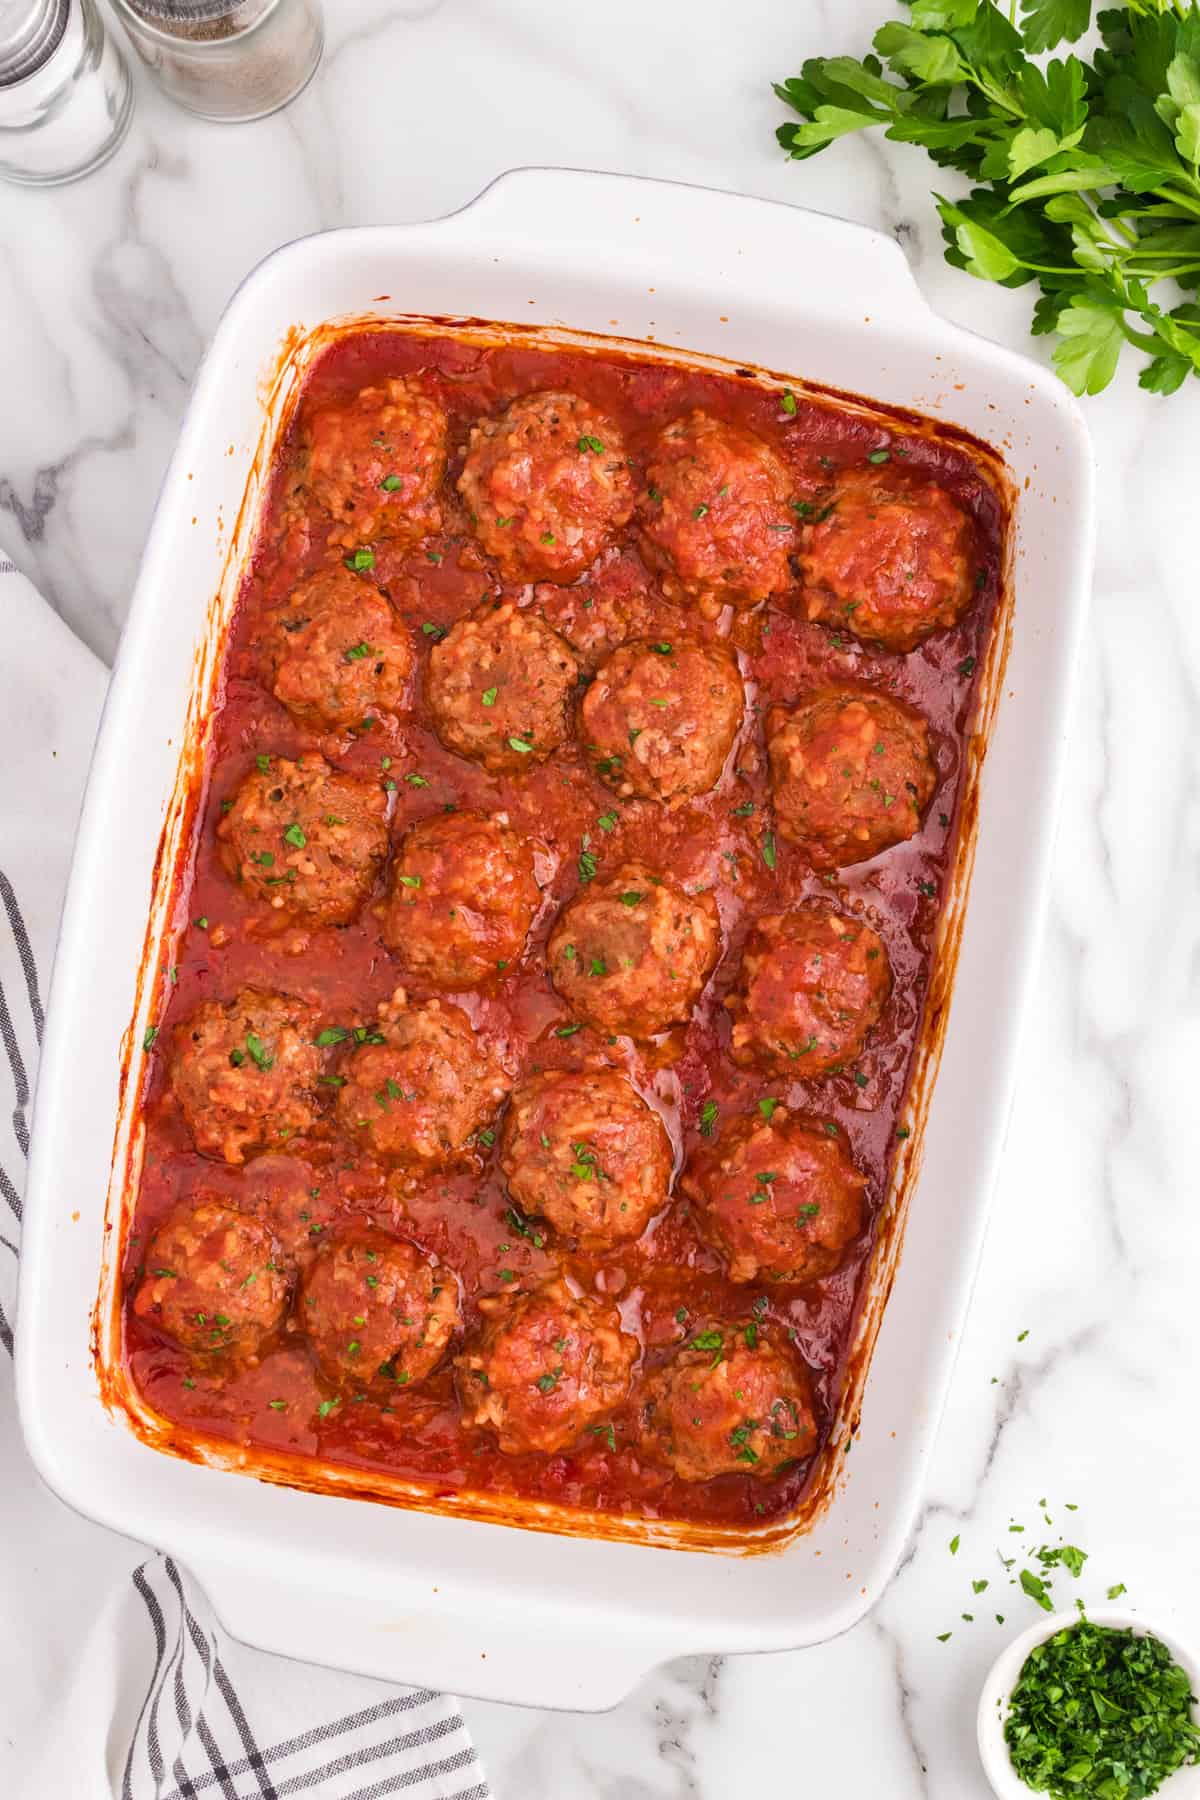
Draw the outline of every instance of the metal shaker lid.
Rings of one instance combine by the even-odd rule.
[[[31,75],[49,59],[62,39],[70,9],[70,0],[0,0],[0,88],[12,86]]]

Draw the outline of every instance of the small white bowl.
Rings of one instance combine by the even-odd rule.
[[[982,1689],[977,1716],[977,1740],[983,1767],[997,1800],[1031,1800],[1032,1791],[1014,1771],[1003,1735],[1010,1697],[1030,1650],[1062,1629],[1079,1623],[1080,1613],[1073,1609],[1044,1617],[1010,1643],[993,1664]],[[1095,1625],[1131,1629],[1139,1635],[1151,1635],[1160,1640],[1188,1676],[1193,1694],[1200,1694],[1200,1657],[1171,1633],[1131,1612],[1107,1608],[1087,1611],[1087,1619]],[[1200,1765],[1189,1765],[1169,1777],[1160,1790],[1167,1800],[1200,1800]],[[1200,1724],[1200,1713],[1194,1705],[1192,1714]]]

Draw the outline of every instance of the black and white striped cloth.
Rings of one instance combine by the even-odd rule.
[[[428,1691],[398,1688],[265,1655],[228,1638],[198,1587],[174,1561],[86,1522],[56,1500],[34,1475],[16,1421],[10,1358],[31,1090],[43,1028],[43,997],[106,672],[7,560],[0,556],[0,1083],[8,1092],[0,1111],[0,1344],[0,1466],[0,1794],[7,1800],[294,1800],[489,1800],[490,1791],[455,1700]]]

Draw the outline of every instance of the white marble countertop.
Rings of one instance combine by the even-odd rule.
[[[1125,1582],[1131,1602],[1185,1635],[1200,1636],[1200,1559],[1196,1554],[1200,1342],[1194,1293],[1200,1234],[1192,1131],[1200,1050],[1200,781],[1200,612],[1187,522],[1194,517],[1200,383],[1168,402],[1140,393],[1130,373],[1086,407],[1099,454],[1101,535],[1094,608],[1082,667],[1049,922],[993,1225],[915,1540],[874,1615],[838,1642],[796,1654],[680,1663],[656,1672],[613,1714],[585,1718],[469,1703],[467,1713],[500,1800],[710,1800],[799,1785],[821,1794],[983,1800],[972,1723],[981,1677],[1003,1640],[1037,1616],[996,1557],[1064,1536],[1091,1553],[1081,1580],[1057,1578],[1059,1603]],[[197,361],[227,298],[248,269],[281,241],[329,226],[433,216],[464,203],[506,166],[551,163],[660,175],[815,206],[895,233],[935,307],[1024,351],[1029,301],[945,268],[922,155],[878,142],[853,142],[804,165],[789,165],[776,149],[770,79],[795,72],[807,53],[864,48],[885,0],[740,0],[611,0],[596,9],[520,0],[331,0],[329,50],[316,82],[290,111],[252,127],[212,128],[170,108],[141,81],[134,130],[113,164],[81,185],[42,195],[0,188],[0,540],[89,644],[111,659],[152,508]]]

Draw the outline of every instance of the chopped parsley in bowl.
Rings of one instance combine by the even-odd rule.
[[[1133,1615],[1106,1610],[1090,1615],[1075,1610],[1041,1622],[1015,1640],[999,1657],[985,1684],[978,1713],[979,1748],[986,1773],[999,1800],[1024,1800],[1031,1792],[1048,1794],[1054,1800],[1143,1800],[1163,1789],[1170,1800],[1200,1796],[1200,1720],[1196,1700],[1200,1669],[1195,1656],[1166,1633],[1150,1629]]]

